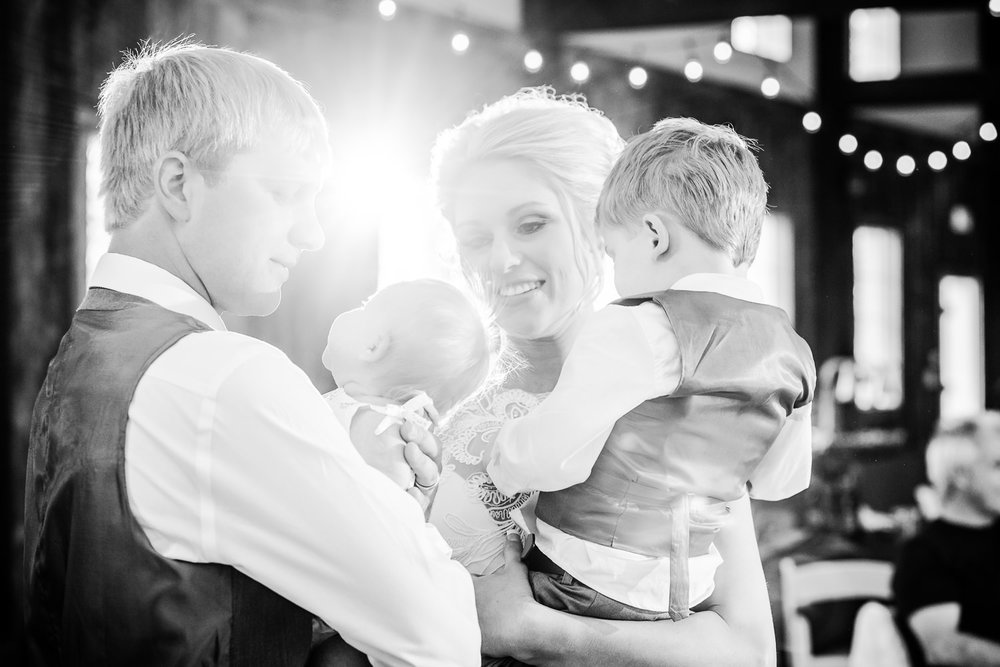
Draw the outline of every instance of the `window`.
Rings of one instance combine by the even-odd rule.
[[[85,284],[89,285],[92,274],[100,257],[107,251],[111,239],[104,226],[105,216],[103,197],[100,192],[101,179],[99,134],[93,133],[88,138],[86,144],[85,191]]]
[[[731,24],[731,41],[733,48],[744,53],[755,55],[774,61],[786,63],[792,59],[792,21],[788,16],[780,15],[772,16],[748,16],[735,18]]]
[[[883,227],[863,226],[856,229],[853,236],[854,294],[854,350],[857,378],[854,395],[855,405],[862,410],[891,410],[899,407],[902,402],[902,361],[903,357],[902,312],[902,239],[899,231]]]
[[[795,317],[794,301],[795,291],[794,236],[792,222],[788,216],[780,213],[772,212],[765,219],[757,254],[747,276],[761,287],[766,303],[782,308],[794,323]]]
[[[939,303],[941,310],[939,325],[940,377],[942,388],[940,399],[940,417],[945,420],[971,416],[981,411],[985,405],[983,296],[979,279],[966,276],[944,276],[939,283]]]
[[[898,78],[901,69],[900,16],[896,10],[887,7],[877,9],[859,9],[852,12],[849,21],[849,76],[855,81],[877,81]]]

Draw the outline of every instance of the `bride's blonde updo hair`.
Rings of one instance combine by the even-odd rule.
[[[586,285],[585,297],[591,301],[596,298],[602,287],[602,245],[594,224],[597,202],[604,182],[624,144],[614,124],[600,111],[589,106],[582,94],[559,95],[549,86],[522,89],[469,115],[462,123],[440,134],[432,152],[432,174],[438,206],[446,219],[452,222],[455,193],[470,164],[487,160],[521,160],[532,164],[548,178],[570,224],[574,245],[575,260]]]

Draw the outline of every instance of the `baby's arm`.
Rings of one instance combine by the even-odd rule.
[[[556,387],[539,406],[524,418],[507,422],[499,432],[488,471],[498,489],[508,495],[528,489],[549,491],[561,489],[586,480],[617,420],[645,400],[669,394],[680,381],[680,367],[676,338],[663,311],[653,303],[632,307],[611,305],[596,313],[583,327],[566,360]]]

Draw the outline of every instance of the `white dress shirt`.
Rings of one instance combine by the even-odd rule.
[[[551,492],[586,481],[617,420],[644,401],[671,394],[681,381],[681,362],[675,333],[662,309],[654,302],[633,307],[610,305],[595,313],[583,327],[566,360],[557,385],[545,400],[529,415],[506,423],[501,429],[487,469],[497,489],[508,495],[529,489]],[[549,557],[582,582],[613,599],[648,610],[661,611],[668,609],[669,558],[648,557],[581,540],[537,520],[536,543]],[[751,497],[765,499],[785,498],[808,487],[811,470],[811,404],[792,411],[777,439],[750,477]],[[680,279],[672,289],[720,293],[741,300],[761,303],[760,289],[747,279],[719,274],[693,274]],[[691,606],[707,599],[714,587],[714,573],[722,559],[713,546],[708,554],[692,558],[689,566]]]
[[[471,580],[433,526],[427,525],[417,503],[382,474],[366,465],[308,377],[279,350],[257,339],[227,331],[218,313],[183,281],[156,266],[129,256],[107,253],[98,264],[90,284],[142,297],[167,309],[197,318],[213,331],[187,335],[153,361],[138,384],[129,409],[125,443],[125,474],[130,507],[154,548],[163,556],[179,560],[229,564],[324,620],[377,665],[480,665],[480,639]]]

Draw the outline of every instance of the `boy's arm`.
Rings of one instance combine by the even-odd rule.
[[[583,327],[566,360],[558,382],[548,397],[528,415],[521,419],[508,421],[499,432],[488,471],[498,489],[508,495],[527,489],[547,491],[565,488],[585,480],[617,420],[636,406],[649,399],[669,394],[680,382],[680,365],[676,338],[664,313],[654,303],[633,307],[609,306],[596,313]]]
[[[812,403],[808,403],[793,410],[787,418],[775,441],[750,476],[751,498],[763,500],[778,500],[787,498],[807,488],[811,478],[812,456],[812,424],[811,413]]]

